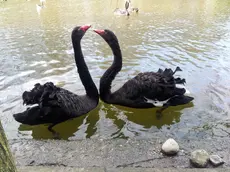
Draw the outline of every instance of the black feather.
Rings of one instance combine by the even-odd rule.
[[[155,106],[151,103],[148,103],[145,98],[156,100],[163,101],[167,100],[171,98],[170,102],[175,101],[173,105],[178,104],[178,106],[182,102],[188,102],[193,100],[191,99],[186,99],[183,96],[186,91],[184,88],[177,88],[175,84],[184,84],[186,79],[176,78],[173,75],[178,71],[183,71],[177,66],[174,72],[171,68],[167,68],[164,70],[160,69],[156,72],[150,72],[140,73],[136,76],[128,81],[119,89],[111,94],[111,83],[122,67],[122,55],[117,37],[115,35],[112,31],[108,30],[104,30],[104,34],[97,33],[108,43],[114,55],[114,62],[105,72],[100,80],[100,97],[104,102],[112,104],[116,104],[136,108],[150,108]],[[181,98],[181,102],[177,99]],[[176,98],[172,97],[179,96]]]

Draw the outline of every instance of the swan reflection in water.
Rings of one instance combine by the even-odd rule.
[[[150,133],[152,128],[155,131],[160,129],[164,126],[169,126],[180,122],[180,118],[182,114],[182,109],[194,107],[192,102],[185,105],[178,106],[169,108],[165,111],[163,116],[160,120],[156,118],[155,112],[157,108],[147,109],[137,109],[125,107],[123,106],[104,104],[100,102],[99,106],[95,109],[87,114],[67,121],[59,124],[53,128],[59,133],[59,139],[69,140],[73,139],[74,140],[78,139],[95,138],[99,137],[102,138],[122,138],[137,137],[145,133]],[[46,125],[29,126],[24,124],[21,124],[18,129],[20,134],[23,137],[31,137],[34,139],[56,139],[47,129]],[[30,131],[29,133],[25,131]]]

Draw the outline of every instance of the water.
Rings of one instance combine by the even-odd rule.
[[[0,115],[3,126],[9,139],[45,139],[52,138],[52,134],[47,129],[47,125],[29,126],[20,124],[13,119],[12,114],[27,109],[22,104],[21,96],[24,90],[30,90],[35,83],[51,81],[60,86],[79,94],[84,94],[84,89],[81,83],[75,66],[70,36],[72,30],[76,25],[91,24],[93,28],[102,29],[108,28],[114,31],[118,38],[122,49],[123,57],[123,68],[112,84],[114,91],[126,81],[140,72],[149,71],[156,71],[160,68],[180,66],[183,72],[178,73],[187,80],[186,87],[195,99],[192,103],[183,106],[171,107],[165,111],[162,120],[157,120],[155,116],[155,109],[134,109],[100,103],[97,108],[86,115],[57,125],[54,129],[59,132],[62,139],[109,138],[136,138],[145,139],[158,137],[162,135],[177,138],[191,138],[228,137],[230,132],[230,117],[229,113],[230,101],[230,80],[228,76],[230,69],[230,2],[226,0],[195,0],[191,1],[185,0],[132,0],[132,6],[140,8],[138,14],[133,13],[130,17],[113,15],[113,10],[117,7],[124,7],[123,1],[83,0],[47,0],[46,7],[39,12],[36,8],[37,0],[13,0],[0,3],[0,61],[1,65],[0,74]],[[82,41],[82,48],[88,66],[95,82],[98,86],[100,78],[104,72],[112,63],[112,53],[108,46],[101,37],[94,33],[92,29],[87,32]]]

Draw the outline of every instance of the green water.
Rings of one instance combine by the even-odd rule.
[[[59,132],[62,139],[109,138],[136,138],[145,139],[158,137],[162,135],[177,138],[189,138],[228,137],[230,132],[230,117],[229,113],[230,101],[230,81],[229,77],[230,67],[230,0],[224,0],[132,0],[132,7],[139,7],[139,14],[131,13],[130,17],[113,15],[113,10],[118,7],[125,8],[122,0],[117,1],[89,0],[47,0],[44,9],[38,12],[35,5],[41,3],[37,0],[10,0],[0,3],[0,60],[1,64],[0,75],[0,113],[1,121],[9,139],[29,138],[40,139],[52,138],[52,134],[47,129],[47,125],[29,126],[20,124],[13,119],[12,114],[22,111],[26,109],[22,104],[21,96],[23,91],[31,89],[35,83],[51,81],[60,86],[79,94],[84,94],[84,89],[81,83],[75,66],[70,36],[72,30],[76,25],[91,24],[92,28],[103,29],[107,28],[115,32],[119,40],[123,55],[123,69],[117,76],[112,85],[112,90],[116,90],[125,82],[140,72],[149,71],[157,71],[159,67],[164,68],[180,66],[183,72],[177,73],[187,81],[186,87],[195,99],[192,103],[183,106],[171,107],[165,111],[162,119],[157,120],[155,116],[156,109],[133,109],[125,107],[105,104],[101,102],[96,109],[81,117],[57,125],[54,129]],[[113,59],[111,51],[106,43],[90,29],[82,39],[82,49],[91,74],[98,87],[100,77],[111,64]]]

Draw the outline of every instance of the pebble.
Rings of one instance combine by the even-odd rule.
[[[201,149],[200,150],[196,150],[191,153],[191,155],[190,160],[192,164],[196,167],[198,167],[203,168],[207,166],[209,159],[209,155],[205,150]]]
[[[179,145],[178,144],[174,139],[171,138],[167,140],[162,146],[162,152],[166,154],[167,155],[172,155],[178,153],[179,149]]]
[[[217,155],[211,155],[209,159],[211,163],[215,166],[218,166],[224,163],[223,159]]]

